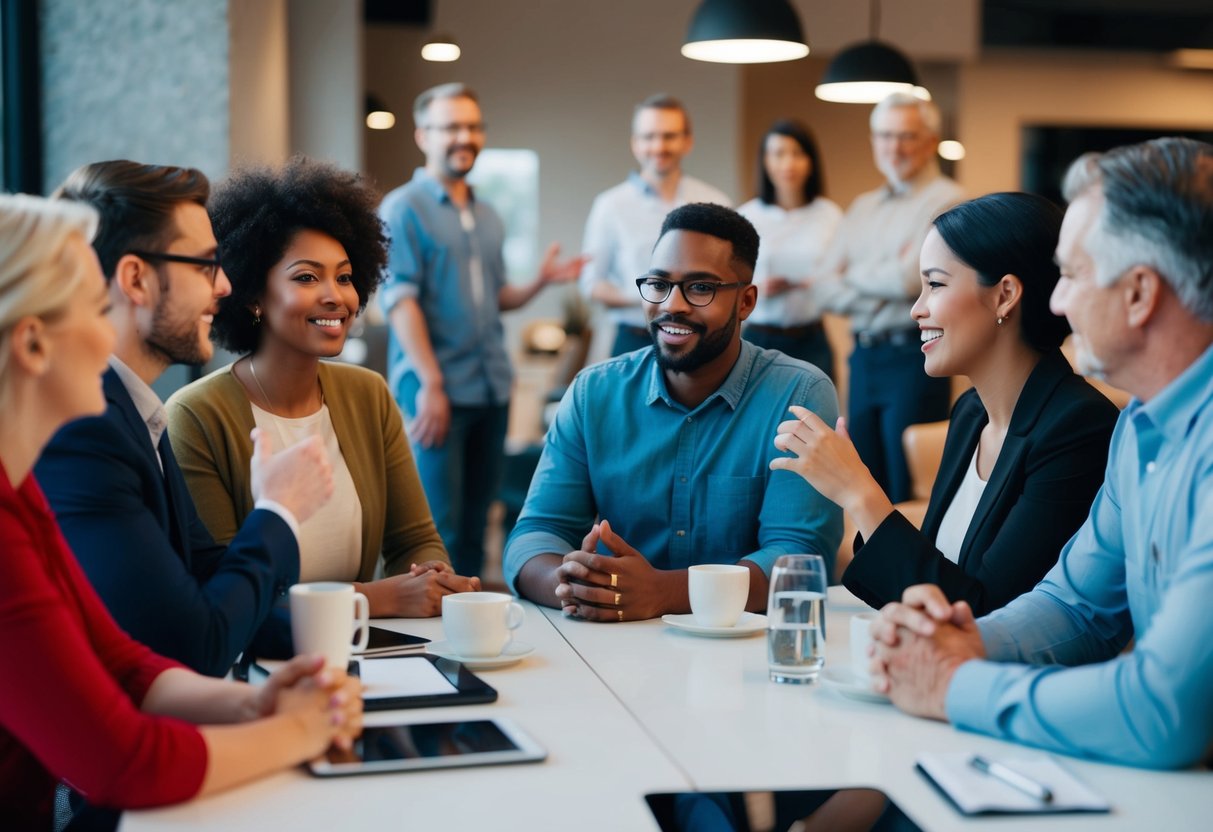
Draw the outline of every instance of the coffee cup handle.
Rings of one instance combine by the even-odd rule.
[[[352,653],[361,653],[367,648],[369,641],[369,600],[363,593],[354,592],[354,599],[356,626],[358,634],[358,640],[352,649]]]
[[[506,626],[508,638],[506,643],[509,644],[513,639],[513,631],[522,625],[525,618],[525,611],[523,607],[516,602],[510,602],[507,613]]]

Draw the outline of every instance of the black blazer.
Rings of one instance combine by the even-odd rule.
[[[965,474],[989,417],[974,388],[961,395],[953,409],[941,463],[920,532],[898,511],[887,517],[866,542],[857,539],[856,556],[843,575],[842,584],[874,608],[900,599],[905,588],[922,582],[939,585],[951,601],[967,600],[978,616],[997,609],[1034,587],[1058,559],[1061,549],[1084,521],[1104,477],[1111,435],[1119,413],[1118,408],[1075,373],[1059,350],[1044,355],[1027,380],[1014,409],[1008,433],[964,538],[957,565],[946,558],[934,545],[941,521]]]
[[[254,511],[228,547],[217,545],[201,521],[165,434],[161,442],[162,470],[145,425],[119,376],[110,368],[102,379],[108,407],[103,415],[70,422],[55,435],[35,467],[35,475],[53,509],[69,545],[115,620],[129,635],[161,654],[208,675],[222,676],[269,616],[273,604],[299,576],[298,545],[288,524],[272,511]]]

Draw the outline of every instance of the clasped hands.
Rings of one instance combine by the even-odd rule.
[[[940,588],[929,583],[908,587],[901,602],[884,605],[871,627],[873,642],[869,649],[873,689],[888,696],[898,708],[912,714],[946,721],[946,700],[948,688],[957,668],[968,660],[985,658],[985,649],[971,609],[966,601],[950,603]]]
[[[354,740],[362,733],[363,713],[362,686],[358,677],[324,667],[324,656],[314,654],[297,656],[273,672],[262,686],[257,688],[249,703],[249,712],[244,715],[247,720],[276,715],[291,716],[299,720],[315,734],[343,750],[351,750]]]
[[[565,614],[592,621],[613,622],[643,620],[656,617],[664,612],[667,599],[664,588],[664,576],[670,573],[654,568],[647,559],[612,530],[607,520],[593,526],[582,542],[581,549],[566,554],[557,570],[558,583],[556,596]],[[613,554],[598,554],[597,549],[600,542],[608,547]]]

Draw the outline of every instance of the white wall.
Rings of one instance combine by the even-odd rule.
[[[288,43],[287,0],[230,0],[228,10],[230,34],[230,155],[232,168],[245,164],[276,164],[290,154],[290,80],[288,70]]]
[[[362,129],[365,115],[362,55],[362,0],[288,0],[290,103],[290,150],[326,160],[346,169],[359,170],[363,167]]]

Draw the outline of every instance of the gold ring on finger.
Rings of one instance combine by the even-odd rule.
[[[618,620],[619,622],[623,622],[624,618],[624,613],[622,609],[618,609],[617,612],[618,616]]]
[[[622,598],[622,594],[616,591],[614,598],[614,605],[619,606]]]
[[[617,588],[618,584],[618,574],[615,573],[611,573],[610,578],[610,588]]]

